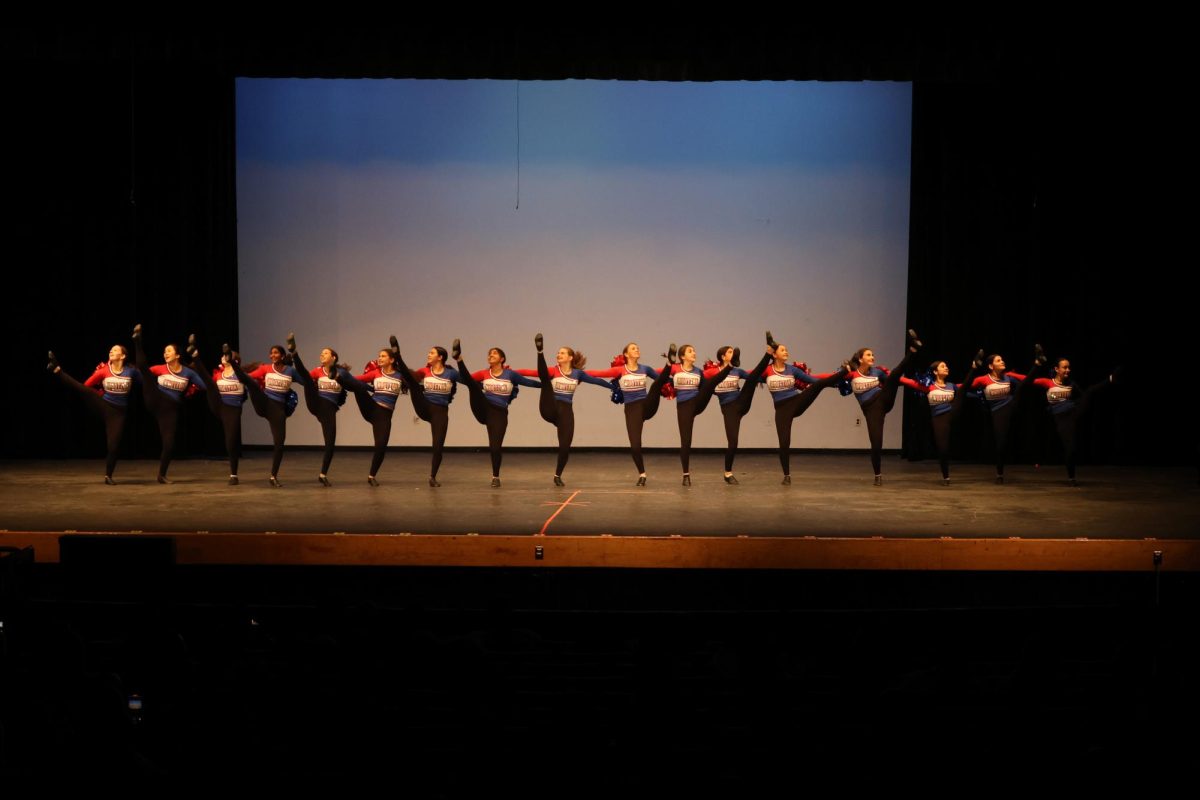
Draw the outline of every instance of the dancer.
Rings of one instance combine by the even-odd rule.
[[[116,485],[113,475],[118,458],[120,445],[128,410],[129,396],[134,383],[140,382],[140,374],[131,366],[126,365],[127,351],[124,346],[117,344],[110,349],[108,361],[98,365],[92,375],[82,384],[63,371],[53,351],[49,351],[47,369],[64,383],[83,397],[88,408],[103,420],[106,433],[106,451],[105,484]]]
[[[327,475],[334,453],[337,431],[337,413],[346,400],[346,393],[338,380],[339,373],[347,371],[338,364],[338,355],[336,351],[327,347],[321,350],[318,367],[309,372],[305,367],[296,349],[294,334],[290,332],[287,343],[299,381],[303,387],[307,409],[319,422],[322,429],[324,448],[321,467],[317,481],[326,488],[331,485]]]
[[[195,371],[181,363],[178,349],[175,344],[168,344],[164,349],[164,364],[150,367],[144,350],[141,324],[136,324],[133,333],[135,348],[135,363],[140,374],[145,406],[156,417],[162,443],[157,482],[161,484],[173,483],[166,476],[173,452],[178,422],[179,407],[184,397],[205,389],[202,379]]]
[[[241,424],[242,412],[246,397],[246,389],[234,371],[231,360],[237,357],[236,353],[222,354],[220,366],[210,373],[201,359],[196,343],[196,338],[194,334],[189,337],[187,351],[192,363],[207,387],[206,396],[210,410],[222,424],[230,468],[229,485],[239,485],[238,473],[241,451]]]
[[[478,422],[487,427],[492,468],[491,487],[496,488],[501,487],[500,474],[503,441],[508,422],[508,407],[518,394],[518,386],[541,388],[540,382],[524,377],[507,366],[505,352],[499,348],[490,348],[487,357],[488,369],[473,374],[468,371],[461,357],[461,344],[456,338],[453,345],[459,376],[468,389],[472,411]]]
[[[553,481],[556,486],[564,486],[562,475],[568,460],[574,431],[573,397],[580,383],[589,383],[608,389],[611,385],[602,378],[618,378],[621,370],[616,368],[596,371],[586,371],[582,369],[586,362],[585,356],[569,347],[560,347],[556,354],[556,365],[552,369],[547,367],[543,349],[543,335],[539,333],[534,336],[537,355],[537,371],[517,370],[519,374],[526,376],[538,375],[541,382],[539,410],[543,419],[555,426],[558,434],[558,456]]]
[[[722,368],[729,367],[726,377],[719,381],[714,390],[722,412],[727,441],[724,465],[724,479],[727,484],[735,485],[739,483],[733,472],[733,464],[738,445],[741,419],[750,410],[756,387],[761,383],[760,378],[773,358],[773,351],[769,346],[759,362],[751,372],[740,369],[740,349],[732,346],[723,346],[717,350],[717,362]],[[738,385],[744,379],[744,384]]]
[[[376,359],[361,376],[351,376],[348,371],[336,367],[336,354],[330,351],[334,359],[335,379],[340,386],[354,394],[361,416],[372,426],[374,447],[367,482],[371,487],[378,487],[377,474],[383,462],[390,436],[393,415],[397,399],[403,390],[403,371],[397,367],[397,350],[381,348]],[[321,475],[322,484],[328,486],[328,479]]]
[[[623,404],[632,457],[639,474],[636,486],[646,486],[647,479],[642,452],[642,434],[644,423],[656,414],[661,400],[662,388],[670,377],[670,368],[674,361],[677,349],[673,342],[666,355],[667,363],[661,372],[640,364],[640,347],[631,341],[614,361],[618,374],[615,397]]]
[[[671,365],[669,369],[676,401],[677,415],[680,433],[680,456],[683,473],[682,486],[691,486],[690,469],[690,453],[695,417],[704,412],[718,384],[726,378],[732,368],[730,363],[718,369],[703,370],[695,366],[696,350],[691,344],[683,344],[678,351],[679,363]]]
[[[1035,344],[1034,365],[1026,376],[1008,371],[1004,359],[998,354],[990,355],[986,362],[988,372],[976,378],[971,384],[972,388],[981,392],[984,401],[989,410],[994,434],[997,484],[1004,484],[1004,471],[1008,448],[1009,433],[1016,400],[1023,388],[1032,382],[1034,370],[1047,362],[1041,344]]]
[[[950,486],[949,461],[951,428],[959,414],[974,372],[982,367],[984,354],[981,349],[972,363],[964,380],[959,385],[948,381],[949,369],[945,361],[934,361],[925,375],[918,379],[900,378],[900,382],[925,398],[930,412],[933,438],[942,474],[942,485]]]
[[[274,344],[269,351],[269,361],[247,374],[242,368],[239,359],[233,357],[229,345],[225,344],[222,352],[230,356],[230,363],[239,380],[245,385],[256,414],[267,420],[271,432],[273,447],[272,465],[269,477],[269,485],[274,488],[281,488],[278,473],[281,465],[286,434],[286,420],[293,412],[298,399],[292,387],[293,382],[298,381],[298,374],[284,348]]]
[[[874,474],[874,486],[882,486],[881,463],[884,424],[886,416],[893,409],[901,377],[912,358],[922,345],[913,329],[908,329],[907,334],[907,351],[901,362],[890,373],[887,369],[876,366],[874,352],[869,348],[860,348],[851,358],[849,363],[850,369],[848,393],[852,392],[859,403],[867,428],[870,444],[870,459]]]
[[[428,352],[426,366],[414,371],[409,369],[401,356],[396,337],[392,336],[390,340],[392,351],[402,380],[409,393],[417,417],[431,424],[432,451],[429,487],[436,488],[441,485],[437,479],[448,429],[448,407],[455,395],[458,383],[462,382],[458,371],[445,365],[449,354],[444,347],[434,346]],[[460,356],[460,347],[456,339],[454,358]]]
[[[789,354],[785,345],[777,343],[767,331],[767,346],[772,355],[772,363],[757,380],[766,384],[774,402],[776,427],[779,446],[779,458],[783,474],[782,485],[790,485],[790,446],[792,422],[808,409],[823,390],[845,379],[849,368],[844,364],[836,373],[814,376],[807,373],[803,364],[787,364]]]
[[[1069,486],[1077,486],[1076,474],[1077,430],[1080,418],[1089,410],[1092,401],[1098,391],[1115,383],[1117,371],[1109,375],[1105,379],[1081,391],[1071,379],[1071,365],[1067,358],[1059,358],[1054,362],[1053,377],[1036,377],[1032,383],[1046,390],[1047,410],[1053,419],[1057,433],[1063,446]]]

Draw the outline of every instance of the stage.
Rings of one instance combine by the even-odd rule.
[[[681,487],[677,454],[648,454],[649,485],[638,489],[632,462],[624,452],[578,453],[569,462],[561,489],[551,484],[553,453],[506,453],[501,488],[491,488],[487,452],[448,452],[435,490],[426,484],[429,455],[421,451],[389,453],[374,489],[364,481],[370,453],[340,451],[332,464],[329,489],[316,483],[319,453],[300,449],[285,454],[279,490],[267,486],[268,452],[250,452],[242,462],[240,486],[228,487],[225,461],[181,460],[171,466],[172,486],[155,483],[156,461],[126,461],[118,465],[116,487],[103,484],[101,461],[11,462],[0,465],[0,545],[35,547],[39,562],[58,560],[58,537],[64,533],[173,537],[178,563],[221,564],[968,570],[1154,570],[1157,550],[1164,570],[1200,570],[1195,472],[1180,468],[1081,467],[1079,487],[1068,486],[1062,466],[1011,465],[1005,485],[995,485],[990,465],[953,465],[951,486],[942,486],[935,462],[909,463],[896,456],[886,457],[883,487],[874,487],[866,454],[795,454],[792,486],[782,486],[775,455],[745,454],[736,463],[737,486],[723,483],[720,454],[694,455],[691,487]]]

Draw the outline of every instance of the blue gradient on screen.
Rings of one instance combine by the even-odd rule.
[[[589,367],[600,368],[630,340],[656,355],[671,341],[694,343],[704,359],[720,344],[741,344],[746,367],[761,353],[762,332],[767,326],[815,371],[833,370],[856,347],[873,346],[885,365],[901,356],[907,272],[911,91],[907,84],[362,81],[238,80],[239,293],[243,350],[253,355],[294,328],[309,362],[329,344],[357,369],[395,332],[414,367],[429,347],[462,336],[468,367],[482,369],[487,346],[502,346],[514,366],[533,367],[532,334],[543,330],[549,352],[566,343],[589,354]],[[855,402],[827,392],[795,426],[795,447],[864,447]],[[620,413],[598,389],[580,387],[576,444],[625,446]],[[554,431],[538,416],[534,391],[513,404],[508,443],[552,446]],[[743,447],[774,446],[770,402],[764,393],[741,429]],[[487,438],[463,404],[452,407],[450,445],[478,445]],[[678,444],[674,413],[663,413],[646,427],[647,446]],[[712,410],[697,421],[696,446],[724,446],[720,414]],[[292,418],[289,443],[319,443],[316,423],[301,413]],[[364,422],[345,419],[338,432],[342,444],[368,444],[371,432]],[[427,428],[397,424],[392,444],[428,444]],[[247,441],[267,441],[265,426],[250,425]],[[889,425],[887,446],[899,445],[899,425]]]

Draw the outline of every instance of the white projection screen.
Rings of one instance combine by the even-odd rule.
[[[268,348],[295,330],[304,361],[312,368],[322,347],[333,346],[357,373],[394,332],[410,367],[423,366],[428,348],[462,338],[467,367],[483,370],[488,347],[502,347],[514,368],[535,368],[534,333],[544,332],[549,360],[561,344],[583,351],[591,368],[605,368],[629,341],[640,344],[644,363],[659,368],[668,342],[694,344],[703,362],[725,344],[741,346],[743,368],[759,359],[767,328],[813,371],[832,371],[858,347],[870,346],[885,367],[900,360],[904,342],[910,193],[911,85],[902,83],[345,80],[239,79],[237,83],[237,176],[240,346],[245,360],[266,360]],[[866,448],[868,439],[854,400],[829,389],[794,426],[796,448]],[[604,390],[584,384],[576,394],[576,447],[627,447],[623,415]],[[553,447],[556,433],[538,414],[536,390],[524,389],[512,405],[506,445]],[[772,403],[763,388],[741,430],[741,447],[776,447]],[[474,421],[462,388],[450,411],[449,446],[486,446],[486,431]],[[429,446],[429,431],[402,396],[391,435],[393,446]],[[350,400],[339,414],[338,444],[370,445],[372,432]],[[672,401],[645,428],[645,446],[679,446]],[[696,422],[695,447],[724,447],[722,420],[715,403]],[[320,426],[301,404],[289,421],[288,444],[320,444]],[[247,411],[243,430],[247,443],[269,443],[266,423]],[[900,425],[887,425],[885,447],[899,447]]]

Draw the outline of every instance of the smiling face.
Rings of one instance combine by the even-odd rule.
[[[124,361],[127,356],[124,346],[117,344],[112,347],[109,352],[109,361],[111,362],[120,363]]]
[[[493,348],[488,351],[487,360],[489,367],[495,368],[501,366],[504,362],[504,354],[497,348]]]
[[[278,364],[283,360],[284,354],[283,350],[277,346],[273,346],[270,350],[269,357],[271,364]]]
[[[932,372],[935,378],[940,382],[944,382],[947,378],[949,374],[949,368],[945,361],[940,361],[935,364]]]
[[[435,347],[430,349],[427,355],[427,364],[430,366],[439,366],[444,363],[444,359],[438,349]]]
[[[679,357],[681,362],[689,366],[695,362],[696,358],[696,352],[693,346],[689,345],[685,345],[679,352]]]
[[[861,371],[868,370],[874,366],[876,360],[873,351],[869,349],[864,349],[859,360],[859,370]]]
[[[390,351],[386,349],[381,349],[377,357],[377,363],[382,370],[390,370],[394,362],[393,361]]]
[[[570,348],[562,347],[556,352],[556,361],[560,368],[565,368],[570,364],[574,357],[574,353]]]
[[[774,356],[776,363],[786,363],[789,356],[786,346],[778,343],[775,349]]]
[[[178,362],[179,356],[174,345],[169,344],[164,348],[163,359],[168,364],[172,364]]]
[[[327,368],[332,366],[336,363],[337,355],[329,348],[324,348],[320,354],[320,367]]]
[[[996,374],[1000,374],[1006,370],[1006,366],[1004,360],[1000,355],[997,354],[992,356],[989,362],[989,370]]]
[[[637,344],[630,342],[625,348],[623,352],[626,359],[627,363],[639,361],[640,357],[640,349]]]
[[[1055,374],[1055,378],[1061,383],[1066,382],[1069,378],[1071,370],[1069,359],[1060,359],[1056,364],[1054,368]]]

